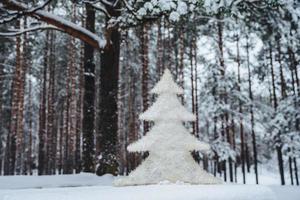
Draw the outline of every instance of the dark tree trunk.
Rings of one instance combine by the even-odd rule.
[[[281,184],[284,185],[285,185],[284,171],[283,160],[282,149],[282,145],[280,139],[280,133],[276,136],[275,141],[276,149],[278,161],[279,171],[281,180]],[[271,71],[272,85],[273,96],[273,100],[275,112],[276,112],[277,108],[277,98],[276,94],[275,77],[275,71],[274,73],[273,59],[272,46],[270,43],[269,50],[269,55]]]
[[[98,175],[102,175],[108,173],[116,175],[118,170],[117,156],[118,126],[118,108],[117,104],[118,96],[119,60],[120,50],[120,33],[116,27],[111,29],[106,30],[110,37],[110,42],[102,52],[101,50],[101,58],[100,81],[100,86],[99,109],[100,107],[99,116],[99,132],[98,130],[99,137],[99,141],[96,141],[101,145],[99,149],[101,153],[99,156],[97,172]],[[117,17],[120,15],[119,6],[114,9],[109,6],[107,9],[111,16]]]
[[[78,99],[76,112],[77,116],[76,125],[75,154],[75,172],[79,174],[82,168],[81,163],[81,148],[82,128],[82,114],[83,96],[84,70],[84,61],[83,63],[84,57],[84,48],[83,44],[81,44],[80,55],[80,59],[81,61],[78,68],[79,71],[78,75],[79,79],[78,88]]]
[[[54,41],[55,37],[54,34],[55,34],[52,30],[50,33],[49,54],[50,52],[49,63],[49,67],[48,71],[49,75],[48,92],[47,97],[48,101],[47,110],[47,140],[47,149],[48,159],[47,157],[48,162],[47,171],[46,173],[50,175],[55,173],[55,151],[56,153],[55,145],[52,144],[56,142],[56,141],[54,125],[54,119],[55,121],[54,112],[55,96],[54,98],[55,92],[55,68]]]
[[[95,172],[94,161],[94,129],[94,110],[95,88],[95,75],[94,52],[94,47],[90,45],[86,43],[84,45],[84,84],[83,105],[83,109],[82,132],[83,141],[82,152],[83,172]],[[91,32],[95,32],[95,12],[93,8],[88,4],[86,6],[86,29],[90,30]]]
[[[162,47],[163,49],[162,32],[162,25],[161,18],[158,22],[158,26],[157,41],[157,61],[156,65],[157,73],[157,81],[159,80],[160,76],[163,72],[162,70],[163,68],[162,64],[163,60],[163,51]]]
[[[40,114],[39,121],[39,138],[38,167],[38,175],[44,175],[45,173],[45,168],[47,163],[46,152],[46,108],[47,80],[48,60],[48,48],[49,44],[48,43],[49,31],[47,31],[46,34],[46,42],[44,50],[44,62],[43,77],[42,82],[43,84],[41,94],[40,111],[39,116]]]
[[[300,186],[299,185],[298,171],[297,161],[296,158],[293,158],[294,167],[295,173],[295,175],[296,185]]]
[[[148,24],[144,24],[142,27],[141,34],[141,52],[142,72],[142,91],[143,107],[143,111],[146,111],[148,108],[149,104],[148,89],[149,75],[149,71],[148,64],[149,66],[148,51],[149,39],[148,32],[148,28],[149,28]],[[149,123],[146,121],[144,121],[143,124],[143,134],[145,135],[149,130]]]

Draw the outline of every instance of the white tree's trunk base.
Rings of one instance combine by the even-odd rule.
[[[174,151],[172,152],[163,152],[166,153],[162,155],[152,152],[146,160],[135,170],[131,172],[129,176],[118,179],[114,182],[115,187],[116,186],[145,185],[153,184],[157,184],[161,182],[167,181],[171,183],[176,183],[181,182],[191,184],[221,184],[222,180],[213,176],[202,169],[194,160],[190,152],[180,152]]]

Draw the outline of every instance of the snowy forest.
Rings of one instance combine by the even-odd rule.
[[[181,104],[196,117],[194,122],[184,121],[184,127],[199,140],[211,145],[207,152],[192,151],[192,155],[199,167],[226,182],[245,184],[249,183],[260,184],[271,173],[278,185],[299,185],[300,146],[300,0],[111,0],[0,0],[0,175],[49,175],[91,173],[101,176],[108,174],[126,176],[150,156],[148,152],[128,152],[127,146],[145,136],[154,126],[154,122],[142,120],[138,117],[156,101],[157,95],[150,93],[167,68],[175,81],[184,91],[178,95]]]

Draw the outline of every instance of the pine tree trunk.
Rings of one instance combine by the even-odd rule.
[[[296,72],[297,68],[297,62],[296,62],[294,53],[291,47],[288,47],[288,52],[289,56],[290,66],[289,68],[291,72],[292,84],[291,82],[292,86],[293,94],[295,98],[295,107],[298,108],[298,103],[296,99],[297,96],[299,96],[299,93],[296,92],[296,88],[297,82],[296,84],[294,69]],[[289,158],[289,163],[291,169],[291,165],[293,164],[294,166],[295,180],[297,185],[299,185],[298,173],[296,157],[292,158],[293,162],[292,164],[291,163]],[[299,123],[300,120],[298,118],[296,119],[295,128],[296,130],[300,130]],[[292,173],[290,176],[292,177]],[[298,89],[300,88],[298,87],[297,87]]]
[[[148,24],[144,24],[142,28],[141,35],[141,52],[142,72],[142,91],[143,107],[143,111],[145,111],[148,109],[149,103],[148,90],[149,74],[149,67],[148,69],[149,62],[148,53],[149,39],[148,32],[149,26]],[[143,123],[143,135],[145,135],[149,130],[149,123],[145,121]]]
[[[28,92],[28,128],[29,140],[28,144],[27,161],[28,166],[27,167],[29,175],[32,175],[33,173],[32,169],[33,163],[33,155],[32,157],[33,151],[33,137],[32,120],[32,113],[33,109],[32,102],[32,82],[30,78],[29,77],[28,89],[29,87]],[[31,75],[31,66],[28,66],[28,74]]]
[[[67,67],[67,76],[65,84],[66,90],[66,94],[65,98],[64,107],[65,107],[63,116],[64,120],[63,129],[63,139],[64,137],[63,143],[64,147],[63,158],[63,174],[70,174],[71,172],[70,167],[71,169],[70,156],[69,158],[70,149],[69,144],[70,146],[70,141],[69,143],[70,137],[70,96],[69,92],[70,88],[69,89],[70,75],[69,73],[70,69],[70,65],[68,62]]]
[[[233,149],[236,153],[236,138],[235,127],[234,116],[232,116],[231,121],[231,127],[232,139],[231,137],[232,141]],[[235,161],[234,164],[234,182],[238,183],[237,182],[237,161],[236,161],[237,159],[237,157]]]
[[[23,91],[23,113],[22,111],[23,118],[21,122],[23,125],[22,129],[23,133],[23,137],[22,152],[22,174],[25,175],[32,174],[31,164],[32,162],[31,156],[32,152],[32,127],[31,114],[32,116],[31,109],[32,111],[31,104],[32,104],[31,99],[31,80],[29,77],[28,95],[26,104],[24,104],[25,100],[25,93],[26,89],[25,84],[26,84],[27,74],[31,75],[31,59],[29,49],[27,34],[25,32],[23,35],[23,68],[24,72],[23,79],[24,84]],[[27,19],[28,18],[24,17],[23,25],[24,29],[27,28]],[[30,111],[28,114],[30,116],[25,116],[27,107],[28,107]],[[26,130],[25,132],[25,123],[28,123],[27,128],[28,126],[28,131]]]
[[[249,97],[251,101],[250,109],[251,121],[251,128],[252,144],[253,150],[254,164],[254,168],[256,184],[258,184],[258,173],[257,164],[258,166],[257,155],[256,138],[255,132],[254,129],[255,124],[254,121],[253,101],[255,100],[253,99],[252,86],[251,74],[250,65],[249,50],[248,35],[247,37],[246,51],[247,53],[247,64],[248,74],[249,92]]]
[[[192,102],[191,101],[192,107],[192,113],[195,114],[195,89],[194,82],[195,84],[194,71],[195,73],[194,66],[194,60],[193,51],[193,47],[191,44],[190,49],[190,56],[189,54],[190,60],[190,65],[191,69],[190,70],[190,75],[191,91],[191,100]],[[192,122],[192,134],[195,135],[196,135],[196,127],[195,122]]]
[[[46,150],[47,149],[46,142],[46,105],[47,87],[47,83],[48,57],[48,51],[49,45],[48,41],[49,35],[49,31],[47,31],[46,34],[46,41],[44,49],[44,62],[43,77],[42,82],[43,84],[40,98],[41,98],[40,104],[39,129],[39,139],[38,168],[38,175],[45,175],[46,171],[45,170],[47,164],[47,160],[46,155],[47,157]]]
[[[294,167],[295,175],[296,185],[300,186],[299,185],[299,181],[298,172],[297,161],[295,157],[293,159]]]
[[[95,88],[95,75],[94,52],[94,48],[85,42],[84,47],[84,83],[83,106],[82,132],[83,141],[82,152],[83,172],[95,172],[94,159],[94,154],[95,156],[94,147],[94,110]],[[85,21],[86,29],[92,32],[95,32],[95,12],[93,8],[88,4],[86,4],[86,16],[87,16]]]
[[[55,153],[54,155],[55,150],[53,144],[55,141],[55,136],[54,138],[55,133],[54,124],[54,94],[55,68],[54,46],[54,32],[50,30],[49,35],[49,48],[48,71],[47,98],[48,103],[47,104],[47,112],[46,110],[47,116],[47,126],[46,130],[47,140],[47,162],[48,166],[47,167],[46,174],[50,175],[55,173],[55,168],[54,170],[55,162]]]
[[[72,37],[70,41],[70,66],[69,70],[70,82],[70,111],[69,115],[70,119],[70,127],[69,132],[70,136],[69,145],[69,157],[70,169],[70,173],[72,173],[75,168],[75,162],[74,164],[75,158],[75,148],[76,128],[76,103],[77,105],[76,96],[76,67],[76,51],[75,38]],[[73,3],[72,20],[75,24],[76,18],[76,8],[74,4]]]
[[[78,77],[79,81],[78,86],[78,97],[76,113],[77,117],[76,124],[76,132],[75,151],[75,171],[76,173],[80,173],[82,168],[81,163],[82,158],[81,157],[81,148],[82,128],[82,115],[83,105],[84,79],[84,46],[82,43],[80,50],[80,61],[81,61],[78,67]]]
[[[199,137],[199,110],[198,93],[198,76],[197,59],[197,40],[195,36],[193,39],[193,47],[194,55],[193,53],[195,67],[194,68],[195,82],[194,89],[195,107],[194,109],[196,117],[195,125],[195,129],[196,137]]]
[[[58,167],[58,173],[61,174],[63,173],[63,140],[64,136],[63,138],[64,130],[64,108],[61,112],[59,122],[60,123],[59,128],[59,150]]]
[[[161,18],[158,22],[158,26],[157,39],[157,61],[156,65],[157,73],[157,81],[158,81],[160,76],[161,76],[163,72],[163,68],[162,64],[163,60],[163,52],[162,45],[163,47],[162,34],[162,27]]]
[[[112,29],[106,30],[109,34],[111,43],[101,52],[101,58],[100,81],[100,89],[99,106],[100,110],[99,115],[99,133],[98,131],[101,147],[101,155],[98,160],[99,164],[97,170],[97,175],[102,175],[107,173],[116,174],[118,169],[117,156],[118,127],[118,102],[117,104],[118,98],[119,62],[120,48],[120,33],[116,27]],[[107,10],[110,14],[112,16],[118,17],[120,15],[119,4],[113,9],[108,7]]]
[[[19,95],[18,99],[17,130],[17,143],[16,156],[17,154],[16,161],[16,173],[17,175],[21,175],[23,170],[25,146],[24,135],[24,103],[25,87],[26,67],[26,60],[24,52],[24,49],[26,49],[26,41],[23,39],[26,39],[26,34],[25,34],[22,41],[22,38],[20,38],[20,43],[21,41],[20,48],[21,46],[20,53],[20,68],[21,66],[20,72],[18,93]],[[26,22],[22,20],[23,24],[22,23],[21,27],[26,28],[25,25]]]
[[[240,99],[239,100],[239,107],[240,119],[239,123],[240,127],[240,133],[241,147],[240,151],[242,170],[243,180],[243,184],[247,183],[246,182],[245,164],[245,147],[244,134],[243,117],[242,118],[243,110],[242,103]],[[240,52],[239,43],[240,39],[238,34],[237,39],[237,62],[238,70],[237,68],[238,74],[238,91],[241,92],[241,78],[240,69],[241,65]]]
[[[282,54],[280,44],[280,40],[278,37],[277,42],[278,59],[280,74],[280,78],[281,94],[281,98],[284,99],[287,97],[286,87],[286,83],[284,77],[282,65],[281,54]],[[288,159],[289,161],[289,170],[290,174],[291,184],[294,185],[293,174],[292,162],[292,158],[290,155]],[[289,147],[288,149],[289,153],[291,150]]]
[[[280,139],[280,132],[276,137],[275,141],[276,149],[278,160],[279,171],[281,180],[281,184],[284,185],[285,185],[284,171],[283,163],[282,146]],[[275,112],[276,112],[277,108],[277,100],[275,84],[275,75],[274,71],[273,60],[272,46],[270,43],[269,48],[269,55],[271,70],[272,85],[273,95],[273,100]]]
[[[20,116],[19,118],[20,111],[19,113],[20,97],[20,92],[22,75],[22,66],[21,37],[17,35],[16,42],[16,64],[14,76],[12,86],[12,91],[11,118],[9,144],[9,169],[8,175],[14,175],[16,170],[16,159],[19,160],[21,159],[19,153],[18,149],[20,148],[20,136],[18,130],[19,132],[19,122]],[[20,28],[20,22],[18,19],[17,24],[17,28]]]

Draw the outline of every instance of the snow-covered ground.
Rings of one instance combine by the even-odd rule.
[[[169,184],[163,183],[159,185],[116,187],[112,186],[113,177],[109,175],[99,177],[95,175],[83,173],[78,175],[69,175],[47,176],[37,177],[39,176],[12,176],[0,177],[0,200],[97,200],[183,200],[284,200],[299,200],[300,196],[300,187],[294,186],[262,185],[248,185],[234,184],[212,185],[191,185]]]

